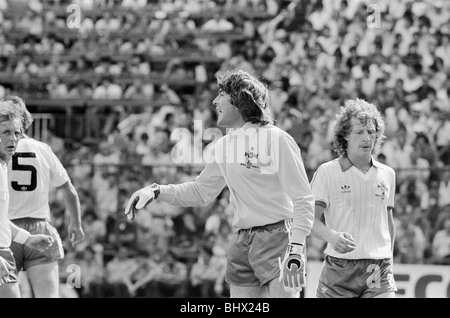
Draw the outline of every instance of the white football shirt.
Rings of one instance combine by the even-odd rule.
[[[395,173],[393,169],[373,159],[371,169],[365,174],[351,164],[345,156],[320,165],[313,177],[311,184],[316,203],[326,208],[324,214],[327,227],[339,232],[346,232],[352,235],[355,241],[356,247],[354,251],[344,254],[337,253],[328,243],[324,254],[339,258],[348,259],[383,259],[392,257],[391,240],[388,224],[388,208],[394,208],[395,182]]]
[[[8,222],[8,205],[9,197],[8,193],[7,170],[7,166],[5,162],[0,158],[0,248],[9,248],[11,241],[11,231],[10,226]]]
[[[21,218],[40,218],[50,220],[49,194],[50,186],[59,187],[70,181],[70,179],[66,170],[49,145],[31,138],[24,138],[19,143],[16,152],[8,164],[8,181],[10,199],[9,206],[9,219],[13,220]]]

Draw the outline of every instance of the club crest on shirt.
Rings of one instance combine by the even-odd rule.
[[[254,168],[258,168],[260,167],[256,165],[256,163],[258,159],[258,154],[254,152],[254,147],[251,147],[251,149],[249,151],[245,152],[245,164],[240,164],[243,165],[248,169]]]
[[[381,198],[382,200],[386,200],[387,198],[386,194],[388,190],[388,189],[384,180],[382,179],[380,179],[377,184],[377,186],[381,193],[380,194],[376,194],[376,196]]]

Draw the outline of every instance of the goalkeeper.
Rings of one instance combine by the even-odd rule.
[[[228,259],[225,279],[230,285],[230,294],[231,298],[290,297],[298,297],[305,284],[305,240],[312,228],[314,219],[314,199],[298,146],[291,136],[273,124],[269,102],[269,92],[265,84],[246,72],[238,70],[217,78],[218,96],[212,101],[218,113],[217,126],[227,128],[227,134],[216,142],[212,160],[194,181],[180,184],[161,185],[155,184],[136,191],[129,200],[125,210],[129,219],[133,219],[137,211],[156,199],[161,200],[173,205],[188,207],[208,204],[217,198],[226,185],[230,192],[230,203],[234,209],[232,225],[235,230],[228,248]]]

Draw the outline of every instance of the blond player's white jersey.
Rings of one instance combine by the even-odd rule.
[[[41,218],[50,220],[49,196],[50,186],[59,187],[70,180],[67,172],[49,145],[31,138],[24,138],[19,143],[16,152],[8,164],[8,181],[10,199],[9,208],[9,219],[13,220],[26,217],[33,218]]]
[[[321,165],[314,174],[311,184],[315,198],[316,204],[325,207],[324,215],[327,227],[339,232],[347,232],[353,236],[356,246],[355,250],[349,253],[341,254],[337,252],[328,244],[325,250],[325,254],[338,258],[351,259],[383,259],[392,257],[391,240],[388,224],[388,208],[394,208],[395,182],[395,173],[393,169],[373,159],[371,169],[365,174],[351,164],[347,157],[341,157]]]
[[[9,197],[8,193],[7,170],[7,166],[1,158],[0,160],[0,248],[6,248],[10,246],[11,242],[11,231],[10,226],[8,222],[8,205]]]

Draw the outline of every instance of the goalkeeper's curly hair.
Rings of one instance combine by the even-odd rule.
[[[334,129],[334,136],[333,140],[334,150],[340,155],[347,155],[347,149],[348,143],[346,139],[352,130],[351,119],[354,117],[366,123],[371,120],[375,125],[376,129],[375,145],[372,151],[373,155],[377,147],[380,147],[386,138],[384,134],[385,128],[385,124],[380,112],[376,106],[362,99],[356,98],[358,99],[345,101],[345,107],[341,107],[340,113],[336,116],[337,120]]]
[[[25,131],[30,127],[34,120],[32,114],[28,111],[24,102],[23,99],[18,96],[14,95],[8,95],[1,98],[1,101],[8,101],[12,102],[13,106],[21,113],[21,120],[24,131]]]
[[[270,106],[270,98],[268,89],[266,85],[245,71],[239,70],[234,72],[229,72],[225,75],[217,77],[218,89],[230,95],[230,103],[236,107],[243,117],[244,121],[263,125],[275,123]]]

